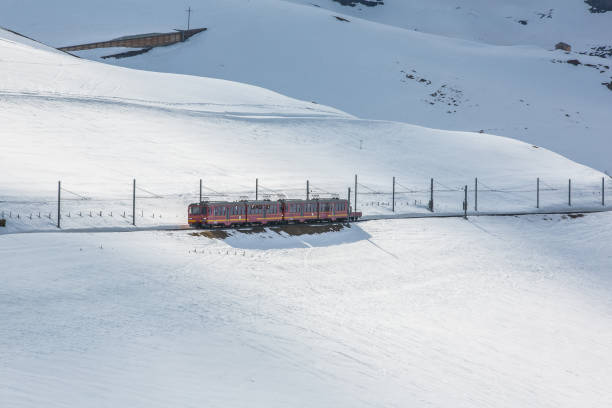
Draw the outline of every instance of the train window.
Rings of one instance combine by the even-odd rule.
[[[192,207],[190,207],[190,212],[193,216],[194,215],[200,214],[200,208],[196,206]]]

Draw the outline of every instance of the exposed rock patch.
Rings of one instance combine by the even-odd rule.
[[[591,6],[589,10],[593,13],[604,13],[608,11],[612,11],[612,0],[585,0],[585,4],[586,3]]]
[[[374,7],[380,5],[384,5],[384,1],[382,0],[331,0],[339,3],[342,5],[347,6],[354,7],[358,4],[360,4],[369,7]]]
[[[609,46],[605,45],[603,46],[599,46],[593,47],[589,50],[591,51],[584,52],[580,52],[581,55],[597,56],[598,57],[604,58],[608,58],[612,57],[612,46]]]
[[[423,100],[425,102],[430,105],[446,105],[448,109],[446,113],[452,114],[457,112],[456,108],[461,106],[464,100],[462,91],[446,84],[442,84],[433,92],[428,94],[428,97]],[[432,81],[419,75],[416,70],[411,70],[407,72],[403,70],[401,72],[404,76],[401,80],[402,83],[411,80],[428,87],[432,85]]]

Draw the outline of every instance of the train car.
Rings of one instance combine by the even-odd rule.
[[[283,205],[283,221],[288,222],[306,222],[318,220],[318,200],[285,199],[286,200],[281,200]]]
[[[219,201],[217,202],[210,202],[196,203],[189,205],[188,216],[188,222],[190,226],[198,228],[208,226],[229,226],[237,224],[243,224],[247,222],[246,210],[246,204],[243,202],[233,202]]]
[[[349,216],[349,209],[348,200],[335,198],[333,199],[323,199],[319,200],[319,215],[318,219],[323,221],[327,220],[328,221],[347,220]]]
[[[333,222],[338,221],[356,220],[362,216],[361,212],[353,212],[347,200],[333,198],[329,199],[301,200],[297,199],[286,199],[275,201],[266,200],[252,201],[224,201],[193,203],[188,206],[188,225],[196,228],[220,226],[261,225],[275,223],[301,223],[321,221]]]
[[[205,204],[206,208],[206,221],[202,225],[215,226],[227,226],[243,224],[247,223],[247,207],[245,202],[239,201],[235,202],[208,202]]]
[[[283,207],[281,201],[261,200],[263,201],[247,201],[245,202],[247,210],[247,217],[246,222],[250,224],[259,224],[280,223],[283,219]]]

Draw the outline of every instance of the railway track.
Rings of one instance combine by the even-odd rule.
[[[38,233],[93,233],[126,232],[165,231],[228,231],[241,230],[248,231],[278,225],[231,227],[224,227],[209,229],[197,229],[189,227],[187,224],[170,224],[157,226],[135,227],[130,226],[122,227],[97,227],[79,228],[55,229],[43,229],[9,232],[5,234]],[[539,215],[559,215],[586,214],[606,212],[612,211],[612,207],[602,207],[601,209],[585,208],[576,207],[571,209],[551,211],[552,210],[530,211],[490,212],[467,212],[467,217],[501,217],[516,216]],[[440,212],[436,213],[398,214],[364,216],[359,220],[349,222],[358,224],[372,221],[383,220],[406,219],[445,218],[464,218],[464,212]],[[319,223],[287,224],[294,225],[317,226],[333,224],[344,224],[339,222],[329,223]]]

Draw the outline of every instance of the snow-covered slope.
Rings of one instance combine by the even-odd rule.
[[[445,0],[411,1],[393,0],[371,7],[365,6],[357,0],[354,6],[343,6],[341,1],[333,0],[288,0],[298,4],[322,7],[332,11],[384,24],[417,31],[499,45],[534,45],[550,50],[557,42],[564,41],[569,43],[578,51],[590,51],[593,46],[612,45],[610,38],[610,14],[589,12],[591,7],[583,0],[540,0],[536,1],[516,0],[465,0],[459,1]]]
[[[460,212],[464,185],[473,185],[474,177],[481,178],[480,211],[531,211],[536,205],[536,177],[542,179],[542,209],[567,208],[567,182],[573,178],[575,208],[601,208],[601,173],[575,163],[545,149],[506,138],[484,134],[441,131],[398,123],[357,119],[336,110],[316,104],[297,101],[260,88],[220,80],[131,70],[79,59],[63,54],[29,47],[12,34],[4,33],[0,46],[5,59],[0,62],[4,74],[0,80],[3,159],[0,163],[0,173],[11,175],[0,180],[2,211],[19,214],[20,218],[9,223],[13,230],[54,228],[56,181],[63,181],[65,227],[130,225],[128,219],[117,214],[131,213],[131,178],[138,179],[139,197],[140,224],[184,224],[186,203],[196,201],[199,178],[204,179],[205,195],[231,199],[254,195],[254,178],[260,178],[262,192],[302,198],[306,179],[312,182],[313,193],[345,195],[355,173],[360,176],[359,207],[367,214],[390,214],[391,177],[398,177],[398,212],[425,213],[430,177],[436,178],[436,211]]]
[[[0,400],[5,407],[202,407],[471,407],[609,407],[612,403],[610,388],[612,373],[611,230],[610,213],[577,219],[538,216],[478,218],[468,222],[454,219],[376,221],[333,233],[289,237],[275,233],[239,234],[223,241],[181,233],[27,234],[0,236],[0,285]]]
[[[552,149],[583,164],[610,171],[612,164],[605,152],[611,148],[608,135],[611,124],[612,92],[602,84],[611,82],[610,60],[551,50],[557,41],[568,41],[579,52],[608,40],[612,31],[612,13],[592,14],[585,3],[567,1],[534,5],[530,2],[472,2],[459,6],[445,2],[388,2],[383,6],[361,10],[322,1],[316,3],[321,7],[277,0],[240,1],[227,0],[222,2],[193,2],[192,26],[207,26],[209,30],[179,45],[156,49],[136,57],[104,61],[129,67],[221,78],[257,85],[301,99],[333,106],[360,117],[397,120],[414,124],[451,130],[480,131],[507,136]],[[128,34],[165,31],[184,26],[184,4],[155,1],[110,2],[63,0],[59,2],[8,1],[0,23],[55,46],[109,39]],[[78,53],[94,59],[113,50]],[[344,11],[365,19],[342,14],[351,22],[339,21],[334,16]],[[532,18],[554,7],[552,18]],[[412,22],[423,22],[422,32],[413,30]],[[574,66],[564,62],[577,57],[583,65]],[[520,18],[530,20],[526,27],[513,20]]]

